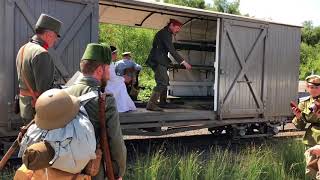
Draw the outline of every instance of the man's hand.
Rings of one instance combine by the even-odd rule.
[[[292,107],[292,109],[291,107],[292,111],[296,117],[297,119],[301,119],[302,115],[301,110],[296,107]]]
[[[118,177],[120,178],[117,178],[117,180],[122,180],[122,177]]]
[[[184,61],[180,64],[182,64],[187,68],[185,69],[190,70],[192,67],[190,64],[185,61]]]

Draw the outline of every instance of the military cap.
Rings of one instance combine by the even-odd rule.
[[[183,23],[175,19],[170,19],[169,23],[173,23],[174,26],[182,26],[183,24]]]
[[[110,46],[110,48],[112,53],[116,53],[117,52],[117,48],[114,46]]]
[[[125,52],[121,54],[123,55],[121,56],[131,55],[131,52]]]
[[[318,86],[320,85],[320,76],[318,75],[311,75],[307,77],[305,78],[307,79],[305,79],[308,84],[310,84]]]
[[[73,96],[67,94],[64,90],[58,89],[50,89],[41,94],[37,100],[35,106],[36,114],[34,119],[37,126],[42,129],[49,130],[56,129],[64,127],[75,118],[79,111],[80,107],[80,100]]]
[[[59,32],[61,27],[62,22],[59,20],[53,17],[46,14],[41,14],[35,26],[35,30],[39,29],[40,28],[48,30],[50,30],[56,33],[59,38],[60,36]]]
[[[84,53],[82,57],[82,60],[89,60],[96,61],[100,62],[104,64],[110,64],[111,60],[111,51],[109,47],[105,44],[92,43],[88,44]]]

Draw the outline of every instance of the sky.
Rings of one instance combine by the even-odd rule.
[[[270,20],[281,23],[297,25],[302,25],[302,22],[309,20],[311,20],[315,26],[320,26],[320,0],[240,0],[240,10],[241,14],[248,14],[252,17],[255,17],[261,19],[265,19]],[[204,0],[208,3],[212,3],[214,0]]]

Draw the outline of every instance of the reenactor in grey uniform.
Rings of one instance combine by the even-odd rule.
[[[307,149],[308,149],[320,143],[320,109],[317,108],[317,106],[320,106],[320,76],[316,75],[311,75],[306,78],[306,88],[310,95],[309,97],[300,98],[300,102],[297,107],[292,107],[292,110],[295,116],[292,122],[298,129],[304,129],[308,123],[311,125],[307,127],[307,129],[303,138],[303,142]],[[306,174],[314,177],[317,172],[309,168],[306,168]],[[306,153],[306,159],[308,164],[312,158]]]
[[[147,110],[156,111],[162,111],[162,109],[157,105],[157,101],[160,97],[160,104],[165,104],[167,96],[167,87],[169,84],[169,78],[167,72],[168,67],[172,61],[168,57],[168,51],[178,63],[184,65],[187,69],[191,69],[191,65],[186,62],[176,51],[173,45],[172,40],[172,36],[179,32],[181,28],[182,23],[174,19],[170,19],[170,21],[167,26],[166,26],[157,33],[153,41],[153,46],[148,57],[146,64],[151,67],[155,75],[156,87],[154,87],[153,91],[146,108]]]
[[[87,47],[83,55],[80,65],[81,72],[82,72],[84,77],[76,84],[69,87],[66,90],[68,94],[78,97],[92,91],[99,91],[104,88],[103,86],[109,78],[109,67],[111,60],[111,52],[110,48],[100,44],[92,43],[87,45]],[[105,109],[106,117],[106,124],[108,131],[108,135],[110,146],[111,157],[113,164],[113,168],[115,176],[120,179],[124,175],[126,167],[126,155],[127,153],[123,138],[122,133],[120,126],[119,116],[114,98],[111,94],[106,96],[106,105]],[[99,108],[98,97],[89,101],[85,106],[85,108],[94,127],[96,135],[99,134],[99,118],[98,114]],[[104,179],[103,167],[101,164],[99,174],[92,179]]]
[[[32,120],[34,116],[35,112],[34,106],[37,98],[45,91],[52,88],[54,79],[54,64],[52,59],[48,52],[48,48],[53,47],[58,38],[60,29],[62,22],[50,16],[45,14],[41,14],[35,26],[35,34],[28,43],[21,47],[17,55],[16,61],[16,65],[18,76],[19,90],[20,88],[19,97],[20,114],[25,123],[26,123]]]

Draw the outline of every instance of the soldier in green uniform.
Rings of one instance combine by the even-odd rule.
[[[305,97],[300,99],[300,104],[299,102],[298,107],[292,107],[292,110],[295,116],[292,122],[298,129],[303,129],[308,125],[306,124],[310,124],[311,125],[307,127],[307,129],[303,138],[303,142],[306,146],[306,150],[307,149],[314,146],[318,144],[320,144],[320,110],[316,108],[316,105],[320,105],[320,76],[316,75],[311,75],[306,78],[306,88],[310,95],[311,96]],[[316,172],[311,172],[313,171],[309,168],[306,169],[306,174],[314,177]],[[310,162],[310,157],[306,156],[307,164],[309,160]]]
[[[54,64],[52,59],[48,52],[48,48],[53,47],[58,38],[60,29],[62,22],[50,16],[45,14],[41,14],[35,26],[35,34],[28,43],[21,47],[17,55],[16,61],[16,65],[18,76],[18,80],[20,92],[19,93],[19,98],[20,114],[25,123],[26,123],[33,119],[35,112],[34,106],[37,98],[45,91],[52,88],[54,79]]]
[[[167,87],[169,84],[169,78],[167,72],[168,67],[171,62],[168,56],[168,51],[172,55],[175,60],[186,67],[186,69],[191,69],[191,65],[186,62],[176,51],[173,45],[172,40],[172,36],[177,34],[181,29],[182,23],[174,19],[170,19],[170,21],[167,26],[166,26],[157,33],[153,41],[153,46],[148,57],[146,64],[151,67],[155,75],[156,87],[154,87],[153,91],[146,108],[147,110],[156,111],[162,111],[162,109],[157,105],[157,101],[160,97],[160,104],[166,104],[167,92]]]
[[[80,63],[80,69],[84,77],[77,83],[67,88],[66,92],[74,96],[78,97],[89,92],[94,91],[99,91],[104,88],[106,82],[109,78],[109,65],[111,61],[111,51],[108,46],[92,43],[88,44]],[[106,117],[106,124],[108,131],[108,135],[110,146],[111,157],[113,164],[113,168],[116,178],[121,179],[125,173],[126,165],[126,155],[127,153],[123,138],[122,133],[120,126],[119,116],[116,105],[114,97],[111,95],[107,95],[106,100],[106,105],[105,109]],[[99,109],[98,98],[96,98],[89,101],[85,106],[85,108],[94,127],[96,135],[99,134],[99,120],[98,113]],[[95,177],[92,179],[104,179],[103,167],[101,164],[99,174]]]

